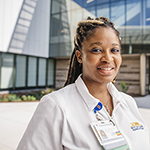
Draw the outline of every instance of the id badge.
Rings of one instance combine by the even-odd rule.
[[[114,123],[109,120],[105,120],[107,121],[98,121],[90,123],[90,125],[98,140],[100,144],[104,149],[105,150],[130,150],[126,141],[123,137],[119,130],[117,128],[114,124]]]

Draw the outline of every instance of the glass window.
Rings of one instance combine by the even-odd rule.
[[[59,0],[53,0],[52,3],[52,14],[63,12],[67,11],[71,9],[71,0],[63,0],[57,1]]]
[[[64,56],[62,57],[69,56],[70,56],[72,51],[71,42],[67,42],[63,43],[60,43],[59,46],[59,56]],[[64,52],[64,50],[65,50],[65,51]]]
[[[92,6],[95,5],[96,1],[97,0],[83,0],[83,6],[86,7]]]
[[[96,13],[95,10],[93,10],[93,13],[85,9],[83,9],[83,19],[87,19],[90,16],[91,18],[95,18],[96,17],[95,15],[96,15]],[[93,14],[94,13],[94,14]]]
[[[57,43],[55,44],[50,44],[50,56],[53,57],[58,57],[59,55],[59,44]]]
[[[60,34],[60,14],[56,14],[58,15],[52,15],[51,18],[51,37],[59,36]],[[56,40],[56,39],[55,38],[55,40]],[[58,39],[57,40],[58,42]]]
[[[150,25],[150,0],[146,0],[146,25]]]
[[[61,6],[60,2],[59,2],[56,0],[52,0],[52,14],[57,13],[61,11],[61,9],[60,4]]]
[[[74,39],[75,31],[76,33],[77,23],[83,19],[83,15],[82,17],[83,13],[83,9],[76,9],[78,10],[73,10],[71,13],[71,30],[70,28],[72,35],[72,39]]]
[[[26,56],[22,56],[18,55],[16,57],[16,87],[25,87],[26,75]]]
[[[3,89],[12,88],[13,86],[13,69],[14,59],[14,55],[12,54],[7,54],[3,53],[2,56],[2,60],[1,75],[1,89]]]
[[[139,0],[131,0],[133,1],[127,0],[127,7],[126,5],[127,9],[126,15],[127,17],[126,16],[127,21],[126,19],[126,25],[131,25],[129,26],[138,25],[138,27],[141,23],[141,1]]]
[[[74,9],[78,9],[83,7],[83,0],[72,0],[71,8]]]
[[[54,60],[50,59],[48,59],[48,83],[49,87],[50,85],[54,85]]]
[[[61,6],[60,4],[61,8],[61,12],[64,12],[70,10],[71,6],[71,0],[61,0]]]
[[[54,57],[58,57],[63,56],[63,57],[70,56],[72,51],[72,43],[70,42],[62,42],[64,43],[51,44],[50,47],[50,56]]]
[[[97,17],[101,17],[101,16],[105,17],[110,18],[109,15],[109,4],[107,3],[108,4],[103,4],[102,6],[102,4],[97,6]]]
[[[71,40],[70,35],[71,34],[70,31],[70,13],[66,12],[68,13],[64,12],[66,13],[61,13],[61,17],[59,18],[61,18],[60,25],[60,34],[59,41],[60,43],[65,42],[67,42]]]
[[[150,42],[150,26],[143,26],[143,44],[148,44],[146,45],[150,44],[149,40]],[[150,48],[149,47],[149,49],[150,49]]]
[[[50,56],[68,56],[68,54],[70,57],[70,52],[72,51],[70,45],[71,45],[69,41],[72,41],[71,34],[71,29],[70,31],[71,25],[70,23],[71,19],[70,21],[71,16],[70,18],[70,13],[67,13],[66,12],[56,15],[54,15],[52,16],[51,27],[52,25],[51,29],[50,46]],[[68,52],[68,50],[69,51],[69,55]],[[68,45],[69,42],[69,47]]]
[[[71,32],[70,34],[71,30],[70,32],[70,13],[65,13],[67,12],[56,15],[54,15],[50,18],[52,18],[51,23],[51,36],[50,41],[51,39],[50,43],[56,43],[69,41],[71,39],[70,36]]]
[[[110,17],[112,22],[116,25],[114,26],[121,26],[125,24],[125,2],[122,0],[123,1],[112,2],[111,5],[111,17]]]
[[[67,11],[70,11],[71,9],[72,0],[64,0],[65,2],[63,3],[66,3],[66,7]]]
[[[28,74],[27,78],[28,76],[28,81],[27,86],[29,87],[36,86],[36,80],[37,66],[36,68],[37,64],[37,58],[33,57],[29,57],[28,60]]]
[[[98,4],[102,4],[100,5],[105,4],[109,4],[109,1],[111,0],[97,0],[96,3]]]
[[[46,84],[46,59],[40,58],[39,60],[38,73],[38,86],[45,86]]]
[[[86,18],[85,17],[83,19],[87,19],[88,16],[92,17],[93,16],[94,19],[96,14],[96,9],[95,6],[92,6],[92,7],[87,7],[85,8],[83,13],[84,13],[84,16],[87,16]],[[86,15],[86,14],[88,14]],[[87,15],[89,15],[87,16]]]

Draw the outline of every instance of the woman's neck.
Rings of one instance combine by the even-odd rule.
[[[105,107],[109,114],[112,115],[113,107],[113,103],[112,98],[108,91],[107,87],[107,83],[102,83],[104,84],[99,83],[87,82],[84,81],[84,82],[88,89],[90,94],[96,98],[99,99],[100,103],[101,101],[102,103]]]
[[[90,94],[94,96],[96,98],[103,102],[105,102],[105,99],[107,102],[107,100],[110,96],[108,91],[107,88],[107,83],[96,83],[85,81],[83,80],[88,89]]]

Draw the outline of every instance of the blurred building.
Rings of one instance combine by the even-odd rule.
[[[122,52],[123,62],[120,71],[118,75],[116,85],[121,91],[120,84],[123,79],[129,86],[128,93],[144,95],[150,93],[150,24],[150,0],[12,0],[0,0],[0,75],[0,90],[13,89],[26,89],[44,87],[49,86],[58,88],[63,86],[63,84],[66,78],[70,55],[73,49],[73,42],[78,20],[79,21],[85,19],[89,16],[93,18],[102,16],[107,17],[112,21],[120,32],[122,41]]]
[[[26,89],[43,87],[48,86],[54,86],[54,70],[55,62],[54,58],[50,57],[49,52],[50,15],[51,0],[0,0],[0,61],[0,89],[3,90],[10,89],[8,90],[21,89]]]

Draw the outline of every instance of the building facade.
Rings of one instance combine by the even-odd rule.
[[[109,18],[110,21],[114,22],[115,26],[120,32],[122,44],[122,52],[123,62],[120,71],[117,76],[116,87],[121,90],[120,85],[123,79],[129,86],[127,93],[144,95],[149,93],[150,89],[150,37],[150,0],[43,0],[14,0],[13,2],[10,0],[0,0],[1,13],[0,18],[0,59],[0,90],[12,89],[33,88],[51,86],[57,88],[62,87],[66,78],[70,55],[73,49],[73,42],[78,21],[85,19],[89,16],[92,18],[103,16]]]
[[[121,83],[123,79],[128,86],[129,86],[128,93],[135,94],[139,94],[144,95],[149,93],[150,89],[150,71],[149,67],[150,43],[150,0],[52,0],[51,9],[51,18],[50,51],[50,55],[56,58],[56,77],[55,82],[56,87],[62,86],[66,77],[66,74],[68,65],[67,60],[61,58],[69,56],[73,48],[73,43],[75,32],[77,25],[78,21],[85,19],[89,16],[92,18],[103,16],[106,17],[115,24],[115,26],[119,31],[121,35],[122,49],[122,54],[123,62],[121,66],[120,72],[118,73],[117,80],[115,84],[118,89],[121,90]]]
[[[51,0],[12,0],[0,0],[0,12],[1,10],[0,17],[0,90],[8,90],[23,89],[38,88],[43,87],[50,86],[54,87],[54,72],[55,60],[49,56],[49,46],[50,18],[50,14]]]

